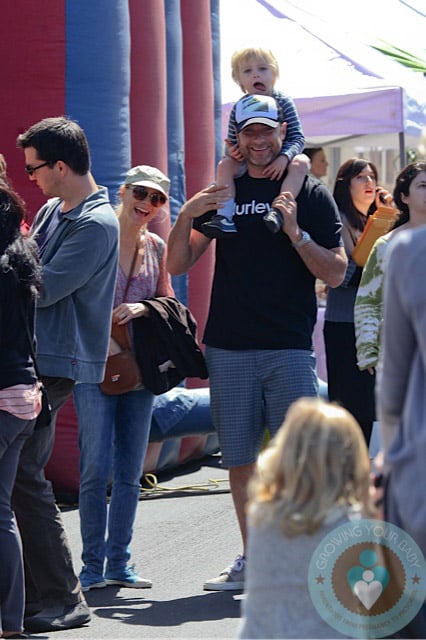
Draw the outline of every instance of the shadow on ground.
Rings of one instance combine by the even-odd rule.
[[[94,615],[106,619],[121,620],[124,624],[135,625],[143,625],[151,627],[169,627],[178,626],[188,622],[203,622],[240,617],[240,604],[241,592],[208,592],[204,594],[162,601],[158,601],[147,598],[126,598],[118,597],[119,590],[111,586],[96,592],[91,591],[85,595]]]

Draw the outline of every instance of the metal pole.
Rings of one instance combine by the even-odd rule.
[[[398,133],[399,139],[399,149],[400,165],[401,170],[405,167],[406,163],[405,137],[404,132],[400,132]]]

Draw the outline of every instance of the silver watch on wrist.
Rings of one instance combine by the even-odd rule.
[[[295,248],[299,248],[312,241],[312,239],[310,235],[307,231],[303,230],[301,230],[301,238],[296,242],[291,244]]]

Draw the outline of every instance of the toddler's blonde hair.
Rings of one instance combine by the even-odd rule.
[[[287,537],[303,533],[313,533],[319,529],[332,508],[340,506],[358,506],[366,517],[372,514],[369,498],[370,461],[368,451],[361,428],[353,416],[343,408],[319,399],[304,398],[293,403],[282,426],[268,447],[259,457],[256,472],[249,485],[249,505],[256,506],[252,511],[253,525],[260,525],[265,522],[276,523]]]
[[[232,78],[240,87],[244,92],[244,89],[241,84],[239,78],[240,65],[246,63],[253,58],[258,60],[268,65],[272,70],[274,74],[274,81],[275,83],[279,76],[279,69],[277,60],[271,51],[263,48],[244,48],[233,53],[231,61]]]

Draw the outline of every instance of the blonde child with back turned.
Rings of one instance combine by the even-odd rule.
[[[249,486],[248,522],[249,526],[246,583],[246,598],[243,602],[242,618],[238,638],[320,638],[341,637],[318,615],[310,598],[307,578],[310,560],[317,546],[330,531],[354,518],[372,515],[369,499],[370,460],[362,431],[354,418],[343,408],[314,398],[303,398],[292,404],[281,428],[269,446],[259,457],[255,474]]]
[[[232,77],[246,95],[272,96],[277,102],[282,112],[282,121],[287,123],[287,132],[280,154],[264,171],[264,177],[273,180],[281,179],[286,169],[288,170],[280,191],[290,191],[296,198],[301,188],[305,177],[310,167],[309,158],[302,154],[304,146],[304,137],[298,114],[293,99],[274,89],[279,73],[278,63],[271,51],[260,48],[248,48],[234,52],[231,60]],[[215,215],[210,221],[203,224],[202,230],[205,235],[211,238],[230,236],[238,230],[233,220],[235,199],[234,178],[243,172],[242,157],[238,148],[236,133],[236,106],[231,111],[228,127],[227,150],[223,159],[218,163],[216,184],[227,185],[230,197],[225,203],[219,214]],[[271,231],[277,232],[280,227],[272,226],[265,219],[265,223]]]

